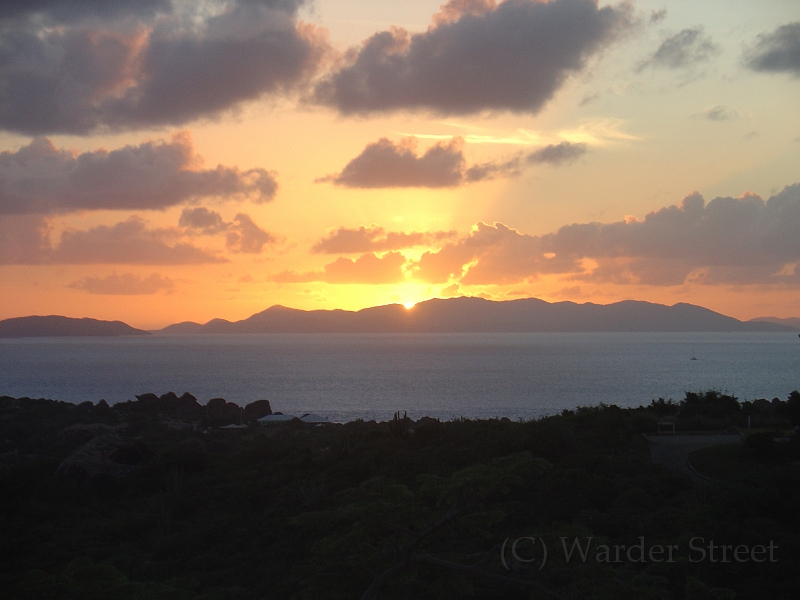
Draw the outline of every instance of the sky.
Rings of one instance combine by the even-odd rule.
[[[604,304],[628,299],[697,304],[741,319],[800,316],[800,0],[681,0],[599,3],[588,0],[450,0],[390,2],[379,0],[137,0],[34,0],[0,5],[0,319],[35,314],[116,319],[151,330],[179,321],[238,320],[277,304],[302,309],[347,309],[461,296],[506,300],[528,297]]]

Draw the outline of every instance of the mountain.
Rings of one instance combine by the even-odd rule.
[[[778,324],[788,326],[800,330],[800,318],[796,317],[783,318],[771,317],[760,317],[749,320],[752,322],[766,322]]]
[[[53,315],[49,316],[32,316],[13,318],[0,321],[0,338],[34,337],[113,336],[150,335],[150,332],[134,328],[120,321],[105,321],[88,318],[73,318]]]
[[[327,310],[304,311],[276,305],[241,321],[233,322],[217,318],[203,325],[191,322],[178,323],[164,328],[159,332],[172,334],[255,333],[391,333],[414,332],[657,332],[702,331],[707,332],[794,331],[787,325],[763,322],[743,322],[699,306],[682,303],[672,306],[636,301],[625,301],[607,305],[566,302],[551,303],[532,298],[498,302],[472,297],[434,299],[419,303],[409,310],[398,304],[367,308],[359,311]]]

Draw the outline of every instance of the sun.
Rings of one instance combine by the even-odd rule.
[[[406,308],[404,309],[410,310],[414,307],[416,303],[414,302],[406,302],[402,305]]]

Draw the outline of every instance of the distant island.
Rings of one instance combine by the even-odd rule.
[[[23,337],[116,336],[163,334],[319,333],[474,333],[529,332],[788,332],[800,330],[800,319],[781,319],[766,317],[745,322],[695,305],[680,303],[671,306],[641,301],[630,300],[604,305],[589,303],[560,302],[552,303],[533,298],[504,301],[492,301],[474,297],[461,297],[449,299],[434,299],[418,303],[409,309],[399,303],[367,308],[358,311],[334,310],[316,310],[308,311],[276,305],[238,322],[217,318],[203,324],[188,321],[170,325],[158,331],[150,332],[134,328],[120,321],[104,321],[86,318],[81,319],[58,316],[31,316],[0,320],[0,338]]]
[[[681,303],[670,306],[640,301],[624,301],[606,305],[566,302],[551,303],[533,298],[504,301],[491,301],[474,297],[461,297],[450,299],[434,299],[419,303],[409,309],[399,304],[372,307],[357,311],[331,310],[306,311],[275,305],[244,320],[232,322],[222,319],[214,319],[204,324],[185,322],[164,327],[159,333],[178,334],[267,333],[446,333],[469,332],[766,332],[797,331],[796,327],[787,324],[762,321],[741,321],[696,305]]]
[[[773,317],[760,317],[750,320],[756,322],[767,322],[779,324],[784,325],[800,330],[800,317],[781,318]]]
[[[0,338],[39,337],[77,337],[81,336],[102,337],[131,336],[152,335],[147,331],[134,328],[120,321],[106,321],[88,318],[72,318],[61,316],[52,315],[48,316],[31,316],[12,318],[0,321]]]

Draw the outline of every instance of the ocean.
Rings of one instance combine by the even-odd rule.
[[[395,411],[407,412],[410,417],[531,419],[577,407],[603,403],[631,407],[659,398],[680,400],[687,391],[721,390],[743,399],[785,397],[800,386],[800,340],[795,333],[465,333],[457,334],[312,334],[162,335],[116,338],[29,338],[0,340],[0,395],[41,397],[74,402],[105,400],[110,403],[134,399],[135,394],[190,391],[202,404],[217,396],[242,405],[258,399],[269,399],[274,410],[290,414],[316,413],[336,421],[390,419]]]

